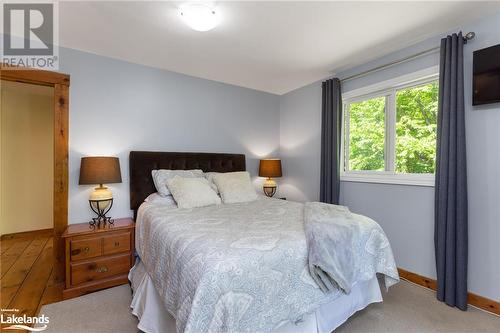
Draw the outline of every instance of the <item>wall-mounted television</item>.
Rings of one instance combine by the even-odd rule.
[[[484,49],[478,50],[473,53],[473,105],[479,105],[500,102],[500,44],[498,45],[489,47]]]

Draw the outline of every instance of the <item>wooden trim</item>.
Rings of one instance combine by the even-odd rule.
[[[0,78],[4,80],[27,83],[31,83],[39,85],[53,86],[56,84],[60,84],[68,86],[70,85],[70,76],[66,74],[55,72],[36,69],[21,69],[10,67],[11,66],[0,65]]]
[[[425,277],[405,270],[400,268],[398,268],[399,277],[408,281],[419,285],[435,291],[437,290],[437,284],[436,280]]]
[[[64,241],[61,237],[68,224],[68,166],[69,110],[69,85],[55,84],[54,89],[54,171],[54,255],[55,259],[54,268],[54,275],[56,283],[64,281],[65,271],[64,267],[65,261]]]
[[[4,65],[0,65],[0,79],[4,80],[48,86],[54,87],[54,182],[53,217],[54,243],[53,248],[55,261],[54,264],[54,278],[56,282],[60,282],[64,281],[64,266],[65,262],[64,243],[61,236],[68,224],[68,153],[69,109],[69,94],[70,76],[62,73],[33,69],[23,68],[19,67],[15,69]]]
[[[53,232],[53,228],[46,228],[48,229],[43,229],[33,230],[21,232],[6,234],[1,235],[0,240],[4,240],[16,238],[32,237],[40,235],[44,235]]]
[[[486,311],[493,313],[497,315],[500,315],[500,302],[497,302],[493,300],[483,297],[479,295],[468,292],[468,302],[469,304]]]
[[[488,312],[498,315],[500,315],[500,302],[495,301],[475,294],[468,292],[468,304]],[[400,278],[432,290],[435,291],[437,290],[437,281],[433,279],[414,273],[398,268]]]

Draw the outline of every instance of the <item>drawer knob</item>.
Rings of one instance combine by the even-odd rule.
[[[108,271],[108,268],[106,266],[102,266],[95,269],[97,270],[94,270],[98,273],[103,273]]]
[[[83,251],[85,254],[89,253],[90,249],[89,247],[85,247],[83,250]]]
[[[114,244],[115,247],[118,247],[120,244],[117,240]]]

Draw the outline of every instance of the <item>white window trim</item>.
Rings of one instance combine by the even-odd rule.
[[[381,171],[374,172],[370,171],[365,172],[359,171],[351,171],[347,173],[341,173],[341,181],[346,182],[354,182],[375,183],[390,184],[407,185],[420,186],[433,187],[435,179],[433,174],[399,174]]]
[[[344,129],[348,138],[349,124],[348,110],[347,106],[351,103],[385,95],[386,99],[386,132],[387,148],[385,159],[386,164],[390,170],[384,171],[357,171],[345,170],[347,166],[344,160],[348,153],[349,145],[345,146],[344,141],[346,135],[342,135],[341,146],[341,165],[344,170],[340,173],[340,180],[350,182],[362,182],[422,186],[434,186],[434,174],[399,174],[394,172],[395,146],[394,148],[395,140],[391,140],[395,134],[395,123],[394,118],[396,113],[394,99],[394,92],[404,88],[427,83],[438,79],[439,71],[438,65],[429,68],[354,90],[348,92],[343,94],[343,112],[345,121],[343,123]]]
[[[349,91],[342,94],[342,97],[344,101],[357,98],[362,100],[365,95],[372,95],[384,90],[389,90],[395,87],[402,85],[413,85],[414,82],[432,78],[439,75],[439,66],[433,66],[423,70],[417,71],[384,81],[380,82],[360,88]]]

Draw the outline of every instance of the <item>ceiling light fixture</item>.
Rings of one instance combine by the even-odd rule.
[[[193,29],[197,31],[208,31],[214,28],[219,22],[219,18],[216,11],[212,8],[204,4],[198,3],[199,4],[192,3],[183,5],[180,9],[180,14],[185,23]]]

